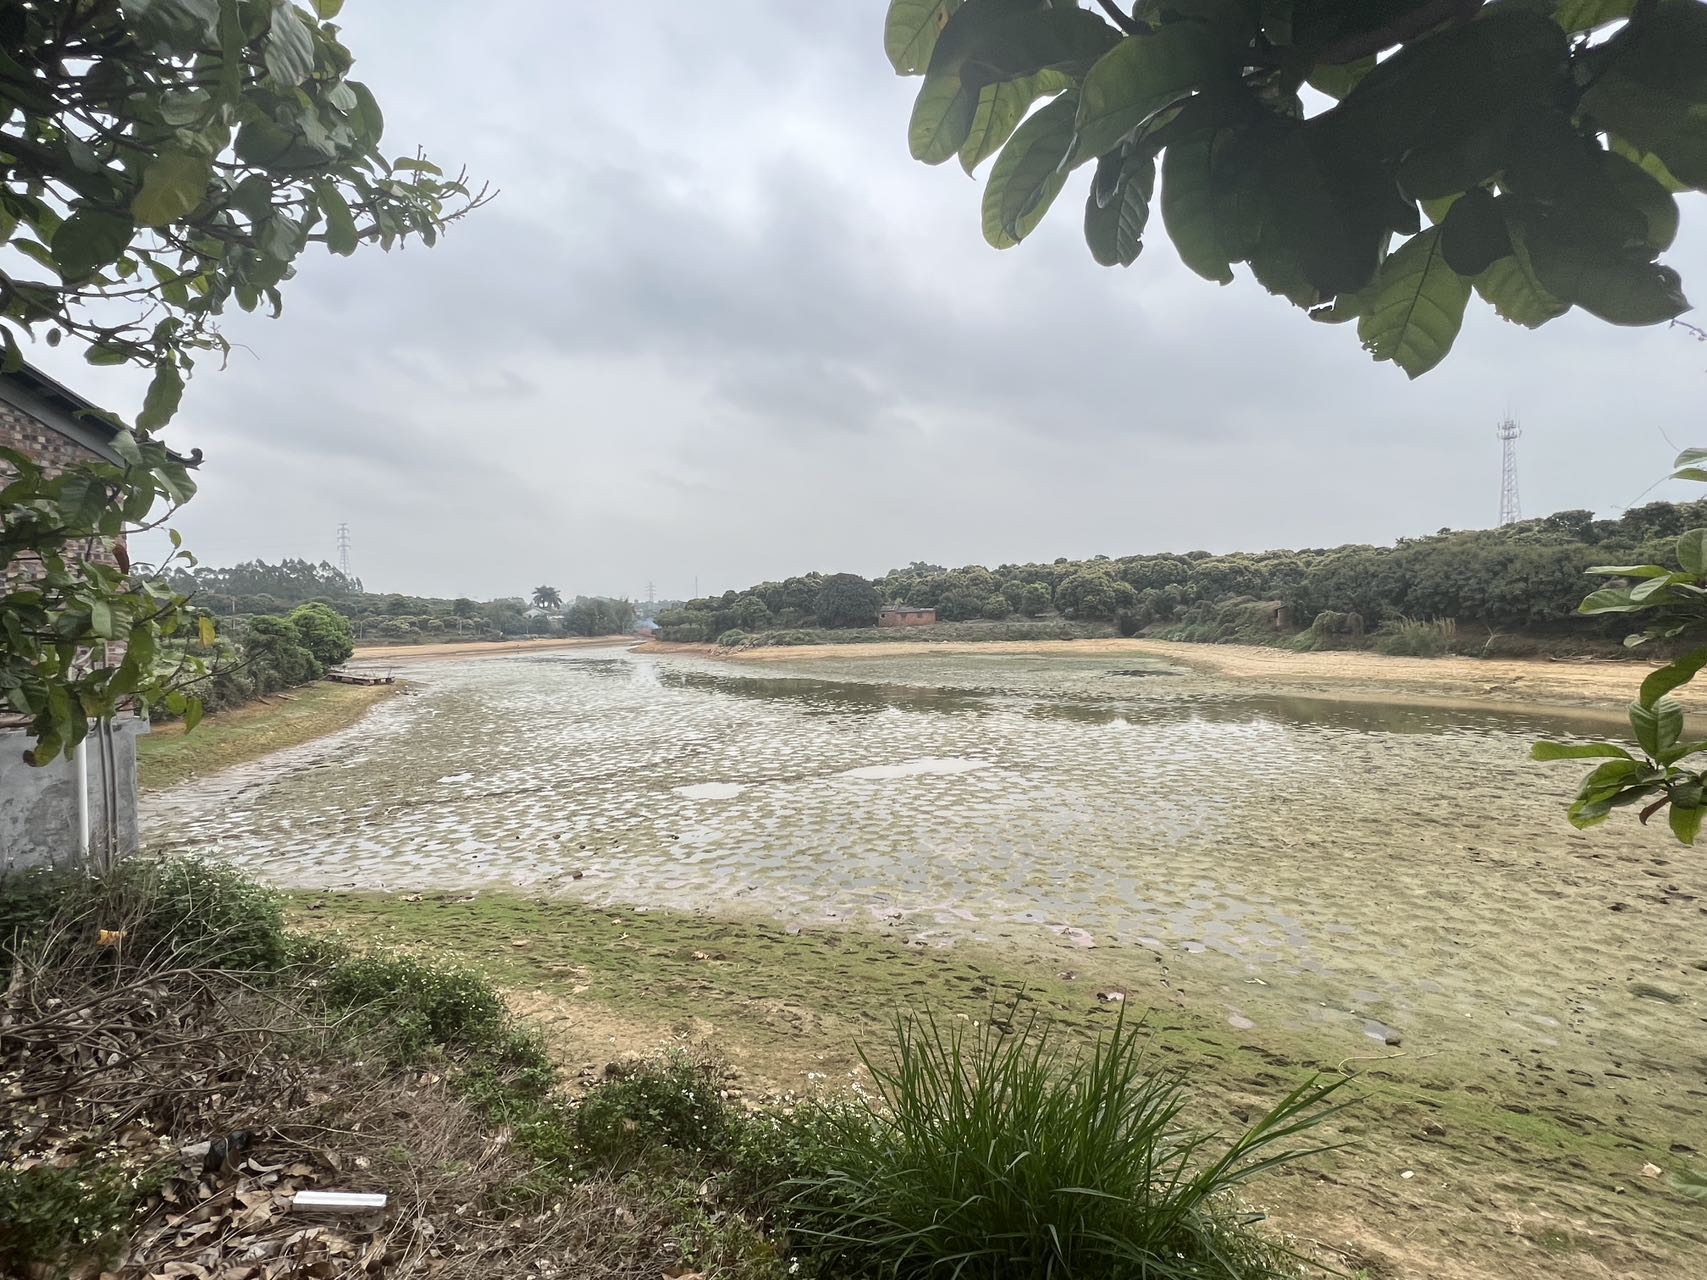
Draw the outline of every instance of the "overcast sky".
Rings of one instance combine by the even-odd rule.
[[[1525,425],[1519,462],[1525,513],[1583,507],[1614,515],[1666,470],[1673,442],[1706,445],[1707,348],[1674,329],[1613,329],[1576,312],[1534,333],[1502,323],[1478,300],[1446,364],[1416,383],[1361,353],[1351,328],[1316,325],[1248,279],[1220,289],[1181,268],[1159,225],[1133,268],[1108,270],[1092,263],[1081,239],[1082,174],[1026,244],[998,254],[979,235],[979,181],[910,160],[904,133],[916,81],[895,78],[880,49],[884,0],[591,3],[586,0],[348,0],[341,20],[357,69],[386,109],[388,149],[467,166],[503,194],[429,250],[305,255],[279,320],[231,315],[231,366],[199,368],[168,441],[203,448],[202,491],[178,525],[205,562],[334,556],[338,522],[352,526],[354,568],[370,590],[492,597],[551,583],[569,593],[687,596],[817,569],[874,574],[918,558],[951,565],[1204,548],[1212,551],[1369,542],[1495,522],[1500,474],[1495,424],[1509,406]],[[30,357],[97,400],[134,412],[142,380],[39,348]],[[1681,240],[1668,256],[1696,298],[1707,299],[1707,203],[1687,195]]]

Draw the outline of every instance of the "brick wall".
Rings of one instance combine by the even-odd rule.
[[[77,463],[100,460],[96,453],[7,402],[0,400],[0,446],[11,448],[55,471]]]

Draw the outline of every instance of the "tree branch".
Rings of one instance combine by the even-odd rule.
[[[1151,31],[1150,27],[1122,11],[1113,0],[1098,0],[1098,4],[1108,15],[1115,25],[1128,34],[1147,34]]]
[[[1323,51],[1318,61],[1331,66],[1352,62],[1413,38],[1444,22],[1465,22],[1484,6],[1485,0],[1428,0],[1424,4],[1376,30],[1349,37]]]

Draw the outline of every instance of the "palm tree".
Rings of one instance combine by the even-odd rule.
[[[532,594],[532,601],[535,606],[542,608],[553,607],[559,607],[562,602],[561,594],[556,588],[549,586],[540,586],[535,588]]]

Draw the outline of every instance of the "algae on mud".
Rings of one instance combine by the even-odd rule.
[[[592,652],[421,667],[417,696],[388,703],[350,734],[159,797],[154,829],[172,843],[240,861],[262,876],[301,888],[479,890],[478,905],[509,889],[560,899],[513,909],[567,913],[524,926],[453,930],[544,1014],[597,1025],[601,1037],[656,1036],[693,1017],[741,1031],[749,1068],[801,1036],[832,1064],[860,1023],[840,1015],[832,982],[815,1005],[788,995],[799,964],[784,926],[863,921],[898,958],[992,954],[1028,977],[1074,970],[1143,989],[1205,1070],[1270,1096],[1284,1064],[1360,1068],[1411,1110],[1359,1123],[1385,1144],[1379,1158],[1346,1156],[1330,1175],[1358,1185],[1352,1217],[1414,1203],[1463,1227],[1490,1196],[1524,1240],[1559,1238],[1589,1276],[1598,1250],[1631,1275],[1663,1275],[1660,1258],[1700,1257],[1700,1233],[1644,1163],[1672,1170],[1706,1147],[1701,1010],[1707,979],[1683,944],[1701,930],[1707,870],[1625,828],[1572,832],[1548,779],[1525,759],[1529,741],[1581,726],[1503,711],[1330,702],[1164,667],[1138,680],[1132,654],[1042,659],[1000,654],[821,659],[753,673],[711,661]],[[559,924],[588,930],[654,980],[651,992],[598,980],[623,998],[589,1003],[601,956],[540,939]],[[711,913],[737,922],[675,927],[696,945],[626,947],[646,934],[635,908]],[[458,915],[394,900],[383,915],[411,945],[429,945]],[[619,905],[626,927],[595,927],[578,903]],[[710,1006],[719,982],[764,1003]],[[1419,1228],[1394,1216],[1382,1248]],[[1308,1220],[1336,1212],[1325,1189]],[[1444,1242],[1431,1274],[1453,1275]],[[875,1005],[905,994],[883,979]]]

